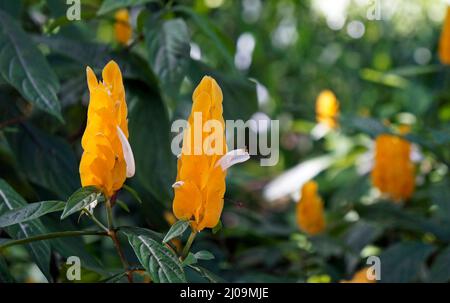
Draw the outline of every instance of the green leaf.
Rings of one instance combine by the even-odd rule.
[[[101,15],[106,14],[113,11],[121,8],[135,6],[153,2],[157,3],[161,2],[157,0],[104,0],[99,10],[98,9],[97,15]]]
[[[0,10],[0,72],[4,79],[21,93],[23,97],[41,109],[55,116],[61,121],[63,120],[60,110],[60,104],[57,97],[59,89],[59,82],[55,74],[48,64],[45,58],[18,24],[6,13]]]
[[[182,265],[184,267],[194,264],[198,263],[197,262],[197,258],[196,258],[193,253],[189,252],[185,259],[183,260]]]
[[[387,133],[387,134],[391,133],[387,127],[377,120],[372,118],[366,118],[351,116],[346,116],[342,115],[340,119],[340,123],[342,127],[350,130],[354,130],[362,132],[374,138],[375,137],[383,133]]]
[[[139,195],[138,192],[131,187],[125,184],[121,187],[130,193],[140,204],[142,204],[142,200]]]
[[[3,283],[13,283],[15,282],[9,271],[8,267],[3,257],[1,255],[0,258],[0,282]]]
[[[19,208],[15,208],[11,210],[6,212],[0,216],[0,228],[2,228],[19,223],[22,223],[31,220],[36,219],[46,214],[54,212],[63,210],[65,206],[65,202],[57,201],[43,201],[30,204]]]
[[[223,227],[222,222],[220,219],[216,226],[212,229],[212,233],[215,234],[220,231]]]
[[[160,81],[162,88],[167,95],[175,98],[178,94],[179,88],[188,66],[190,53],[190,39],[188,29],[185,23],[181,18],[164,21],[156,21],[149,17],[144,27],[144,33],[148,54],[148,58],[150,65]]]
[[[73,195],[69,197],[63,212],[60,219],[64,219],[70,215],[79,211],[80,211],[95,201],[101,202],[102,194],[96,187],[92,186],[87,186],[89,187],[84,187],[77,190]]]
[[[430,272],[430,282],[437,283],[446,283],[450,281],[450,246],[447,246],[436,258],[431,267]]]
[[[163,243],[166,243],[173,239],[182,235],[189,226],[190,224],[190,222],[185,220],[179,220],[173,224],[165,236],[163,240]]]
[[[204,268],[197,265],[189,265],[189,267],[193,269],[197,272],[204,278],[208,280],[209,282],[214,283],[220,283],[224,282],[224,280],[215,274],[208,270]]]
[[[215,258],[213,254],[211,252],[204,250],[203,250],[196,252],[194,255],[197,260],[211,260]]]
[[[118,199],[117,198],[115,202],[118,204],[116,205],[118,205],[124,210],[128,213],[130,213],[130,210],[128,206],[124,201]]]
[[[50,191],[56,195],[58,199],[64,200],[80,186],[78,167],[77,161],[74,153],[70,145],[62,139],[48,134],[28,123],[24,123],[19,128],[19,132],[7,134],[7,139],[10,144],[17,162],[23,174],[34,184],[42,187]]]
[[[220,31],[215,24],[208,19],[197,13],[192,9],[186,6],[177,6],[173,8],[173,11],[181,13],[185,15],[191,19],[205,35],[212,41],[212,45],[216,47],[219,52],[225,60],[230,67],[234,70],[235,68],[233,56],[235,50],[228,47],[226,42],[232,42],[230,41],[225,41],[220,35]]]
[[[427,258],[434,250],[433,246],[419,242],[403,242],[391,246],[380,255],[381,265],[381,281],[385,283],[406,283],[415,281],[418,277],[418,275],[424,265]]]
[[[156,79],[145,60],[133,53],[114,51],[109,45],[97,43],[87,42],[80,43],[76,40],[58,37],[34,36],[33,39],[36,43],[40,43],[50,48],[53,53],[61,55],[78,63],[80,75],[81,73],[84,79],[86,64],[96,71],[101,71],[110,60],[114,60],[119,65],[124,78],[133,79],[139,79],[151,85],[156,85]]]
[[[22,8],[23,3],[20,1],[0,0],[0,10],[4,10],[3,11],[8,13],[15,18],[19,18]]]
[[[38,242],[34,242],[26,245],[27,249],[34,261],[45,276],[49,281],[53,280],[49,271],[50,265],[51,250],[48,241],[40,241]],[[5,229],[11,238],[18,240],[47,233],[46,230],[40,219],[35,219],[24,223],[20,223],[10,226]],[[27,202],[16,192],[2,179],[0,179],[0,215],[2,215],[8,211],[26,206]]]
[[[121,230],[128,238],[130,244],[139,260],[151,277],[152,281],[159,283],[177,283],[186,282],[185,275],[182,266],[175,253],[168,248],[168,247],[161,243],[159,237],[153,237],[151,232],[142,232],[136,233],[129,229],[126,230],[122,229]]]
[[[136,84],[127,87],[129,93],[128,97],[129,107],[129,130],[132,135],[130,138],[130,144],[133,150],[137,169],[136,176],[140,183],[158,199],[165,202],[171,201],[173,193],[171,187],[176,177],[176,157],[172,154],[170,146],[171,142],[171,136],[169,120],[167,111],[163,102],[158,94],[148,90],[146,86]]]
[[[67,258],[71,256],[77,256],[80,258],[82,267],[96,272],[103,275],[108,275],[109,273],[99,260],[98,260],[86,249],[86,245],[82,237],[60,237],[48,240],[51,246],[52,250],[60,254],[62,257]],[[60,221],[58,216],[50,216],[42,217],[41,220],[49,233],[60,232],[61,230],[68,231],[76,231],[77,227],[69,220]]]

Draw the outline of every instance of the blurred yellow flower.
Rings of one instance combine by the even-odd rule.
[[[301,230],[311,235],[315,235],[320,233],[325,230],[325,222],[324,209],[323,202],[321,198],[318,194],[318,184],[314,181],[308,181],[303,187],[301,191],[302,196],[300,200],[297,205],[296,213],[297,217],[297,222]]]
[[[134,158],[128,140],[127,105],[125,99],[125,92],[119,67],[114,61],[110,61],[104,68],[102,74],[103,82],[99,82],[91,68],[87,67],[87,80],[90,93],[90,97],[87,122],[86,128],[82,138],[83,153],[79,168],[82,186],[95,186],[102,190],[107,197],[111,197],[117,190],[121,188],[126,178],[134,175]]]
[[[366,267],[364,268],[363,268],[354,274],[354,276],[349,280],[344,280],[340,282],[342,283],[375,283],[376,281],[377,280],[372,280],[368,278],[367,274],[368,268]]]
[[[316,100],[316,118],[318,122],[326,125],[331,128],[335,128],[337,125],[337,117],[339,113],[339,102],[333,92],[329,90],[323,90],[319,95]]]
[[[188,120],[188,126],[184,132],[182,152],[178,160],[178,168],[177,179],[173,186],[175,193],[173,204],[174,215],[179,219],[192,220],[191,227],[198,232],[205,228],[212,228],[218,224],[223,207],[224,199],[226,170],[233,164],[249,159],[248,153],[241,150],[233,151],[227,153],[227,149],[225,137],[222,102],[223,98],[221,89],[213,78],[205,76],[193,93],[193,104],[191,114]],[[208,139],[214,133],[214,153],[210,153],[210,150],[203,151]],[[216,121],[220,130],[205,128],[205,124],[209,121]],[[199,142],[195,141],[199,131],[203,139]],[[198,114],[202,117],[199,124],[197,118]]]
[[[450,7],[448,7],[444,23],[442,29],[440,38],[439,49],[439,53],[440,61],[444,64],[450,64]]]
[[[375,144],[375,161],[371,176],[373,184],[383,193],[388,195],[396,201],[409,198],[413,193],[415,186],[415,171],[414,166],[410,158],[411,148],[411,144],[406,140],[394,135],[382,134],[377,137]]]
[[[115,34],[116,40],[121,44],[126,45],[131,38],[132,36],[132,28],[129,21],[129,13],[127,9],[119,9],[115,14],[115,25],[114,23]]]

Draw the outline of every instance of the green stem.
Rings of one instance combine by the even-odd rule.
[[[113,203],[115,199],[115,195],[114,194],[113,198],[107,200],[106,203],[107,216],[108,226],[108,234],[112,240],[117,253],[120,259],[125,271],[127,272],[127,276],[129,283],[133,283],[133,276],[131,271],[129,271],[129,265],[121,247],[119,239],[118,239],[116,230],[114,228],[114,221],[112,207]]]
[[[186,258],[192,245],[195,238],[197,234],[197,232],[193,230],[192,230],[186,243],[186,244],[183,249],[181,257],[183,261]]]
[[[64,237],[70,237],[88,235],[97,235],[106,236],[109,234],[108,233],[101,231],[64,231],[62,232],[57,232],[46,234],[36,236],[27,238],[9,241],[2,245],[0,245],[0,251],[8,247],[16,245],[26,244],[28,243],[37,241],[50,239]]]
[[[84,209],[83,208],[83,212],[95,223],[103,230],[106,232],[109,232],[108,228],[101,223],[103,222],[101,222],[92,214],[88,211]]]

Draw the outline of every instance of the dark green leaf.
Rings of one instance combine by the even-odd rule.
[[[96,71],[101,71],[106,64],[111,60],[114,60],[120,67],[122,74],[125,78],[135,79],[139,79],[147,83],[153,84],[156,83],[155,76],[149,68],[145,60],[132,53],[129,53],[113,51],[109,45],[97,43],[87,42],[79,43],[79,41],[58,37],[50,37],[36,36],[32,39],[37,43],[41,43],[47,46],[55,53],[71,59],[79,63],[80,72],[84,75],[86,66],[89,66]]]
[[[220,283],[224,282],[224,280],[215,274],[208,270],[204,268],[197,265],[189,265],[189,267],[193,269],[199,273],[199,274],[210,282],[215,283]]]
[[[163,240],[163,243],[166,243],[173,239],[182,235],[189,226],[190,224],[190,222],[185,220],[179,220],[173,224],[165,236]]]
[[[215,234],[221,230],[223,226],[222,223],[222,222],[220,219],[218,223],[212,230],[212,233]]]
[[[50,281],[52,280],[49,270],[50,266],[50,261],[51,251],[49,243],[46,241],[41,241],[28,244],[26,246],[31,256],[47,279]],[[2,179],[0,179],[0,215],[2,215],[8,211],[26,206],[27,202],[17,193]],[[14,239],[21,239],[46,233],[46,229],[39,219],[35,219],[24,223],[20,223],[6,228],[6,232]]]
[[[208,38],[212,41],[212,45],[216,47],[227,63],[234,70],[234,60],[232,55],[235,51],[228,49],[227,45],[220,35],[220,30],[216,28],[216,25],[208,19],[197,13],[192,9],[186,6],[177,6],[172,9],[176,12],[179,12],[185,15],[191,19]]]
[[[148,53],[148,59],[154,73],[158,76],[162,88],[166,94],[173,97],[178,95],[178,91],[188,65],[190,50],[190,41],[188,29],[185,23],[182,19],[175,19],[164,21],[156,21],[149,18],[145,25],[144,30],[145,39]]]
[[[13,283],[15,282],[9,271],[8,267],[5,261],[1,255],[0,257],[0,283]]]
[[[446,283],[450,281],[450,246],[447,246],[436,258],[431,267],[430,272],[430,282],[437,283]]]
[[[3,11],[8,13],[12,16],[16,18],[17,18],[21,15],[20,14],[22,8],[22,4],[24,4],[20,1],[0,0],[0,10],[4,10]]]
[[[57,96],[59,89],[59,82],[53,71],[48,64],[45,58],[18,24],[7,14],[0,10],[0,71],[4,79],[21,93],[23,97],[41,109],[53,115],[62,121],[59,102]]]
[[[102,194],[95,186],[90,186],[88,187],[84,187],[77,190],[73,195],[69,197],[63,212],[60,219],[65,219],[66,217],[83,209],[95,201],[101,202]]]
[[[78,188],[80,185],[77,161],[73,151],[67,143],[59,138],[52,136],[29,124],[23,124],[20,128],[19,132],[8,134],[7,137],[16,158],[18,164],[25,175],[32,183],[40,186],[52,192],[60,199],[65,199]]]
[[[124,201],[117,199],[116,200],[117,205],[119,205],[119,207],[120,207],[128,213],[130,213],[130,210],[128,206]]]
[[[182,266],[175,253],[168,248],[168,247],[161,243],[158,237],[152,237],[150,233],[135,233],[130,230],[125,230],[121,230],[128,238],[130,244],[139,260],[151,277],[152,281],[159,283],[175,283],[186,282],[185,275]]]
[[[121,8],[134,6],[141,5],[152,2],[156,2],[157,3],[161,1],[155,0],[104,0],[100,8],[97,13],[99,15],[107,14],[108,13]]]
[[[342,116],[340,119],[340,123],[344,129],[346,128],[362,132],[372,137],[375,137],[383,133],[390,133],[390,131],[387,127],[377,120],[372,118],[366,118],[351,116]]]
[[[141,184],[157,198],[161,201],[170,201],[173,195],[171,186],[175,180],[176,176],[176,157],[172,154],[170,146],[171,142],[168,114],[164,104],[160,96],[147,90],[145,86],[140,86],[134,85],[129,87],[129,129],[132,136],[130,136],[130,143],[133,150],[137,168],[136,175]]]
[[[111,274],[102,266],[102,263],[93,256],[91,252],[88,251],[82,237],[62,237],[48,240],[53,250],[60,254],[62,257],[67,258],[71,256],[78,256],[80,259],[82,268],[85,268],[103,275]],[[58,232],[62,230],[67,231],[76,231],[77,227],[69,220],[60,221],[58,216],[51,215],[41,218],[42,221],[48,232]]]
[[[380,256],[381,264],[381,281],[385,283],[406,283],[415,281],[425,262],[428,257],[435,249],[430,245],[418,242],[402,242],[394,245],[385,250]]]
[[[204,250],[203,250],[196,252],[194,255],[197,260],[211,260],[215,258],[213,254],[211,252]]]
[[[30,204],[19,208],[15,208],[11,210],[6,212],[0,216],[0,228],[1,228],[15,224],[25,222],[31,220],[36,219],[46,214],[54,212],[63,210],[65,206],[65,202],[57,201],[43,201]]]
[[[140,204],[142,204],[142,200],[136,190],[135,190],[131,187],[125,184],[124,184],[122,188],[129,192]]]

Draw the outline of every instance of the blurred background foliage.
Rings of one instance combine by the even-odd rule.
[[[234,282],[336,282],[351,278],[356,271],[364,267],[368,256],[376,255],[381,257],[381,277],[383,282],[446,282],[450,280],[450,185],[448,173],[450,138],[450,69],[439,62],[437,47],[446,8],[444,1],[408,0],[380,1],[381,20],[369,20],[367,14],[379,2],[364,0],[285,0],[275,1],[253,0],[81,0],[81,21],[68,21],[65,14],[69,6],[62,0],[0,1],[0,176],[28,202],[65,199],[80,186],[78,167],[81,151],[80,139],[85,127],[88,97],[85,70],[89,64],[97,73],[112,58],[118,63],[124,75],[129,113],[130,141],[136,160],[136,176],[127,181],[144,201],[141,205],[126,191],[122,190],[118,197],[127,207],[114,209],[121,225],[146,227],[166,233],[171,223],[172,184],[175,180],[176,158],[170,151],[171,121],[189,116],[192,91],[203,75],[212,75],[224,91],[224,119],[276,119],[280,121],[280,159],[275,167],[260,167],[258,157],[229,171],[221,231],[203,231],[192,248],[212,252],[216,259],[201,262],[206,272],[187,271],[189,281],[205,281],[205,277]],[[95,236],[68,238],[47,241],[38,251],[18,246],[9,248],[0,254],[0,279],[20,281],[64,281],[64,259],[72,255],[81,256],[84,282],[101,281],[118,272],[119,261],[110,242]],[[402,124],[410,125],[411,130],[407,137],[414,145],[414,159],[416,167],[416,192],[402,205],[386,200],[371,186],[370,173],[373,162],[373,138]],[[297,229],[295,207],[302,184],[313,177],[325,204],[327,227],[321,235],[309,236]],[[340,127],[325,134],[316,134],[315,99],[323,89],[333,90],[340,103]],[[125,7],[129,9],[133,32],[131,40],[125,45],[117,42],[114,33],[114,11]],[[43,218],[34,232],[78,229],[90,224],[86,218],[61,223],[56,215]],[[12,232],[0,232],[0,244]],[[126,257],[139,264],[129,249]],[[36,81],[26,82],[25,74]]]

